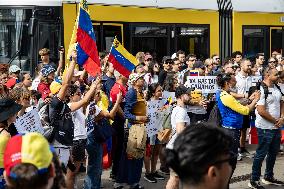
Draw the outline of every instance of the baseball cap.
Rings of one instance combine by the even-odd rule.
[[[144,77],[145,74],[144,74],[133,73],[129,75],[129,77],[128,81],[130,85],[134,85],[132,84],[139,79],[139,78]]]
[[[50,65],[44,65],[41,71],[42,76],[46,77],[51,73],[57,71]]]
[[[15,166],[22,163],[29,163],[33,165],[38,169],[39,173],[46,172],[48,168],[52,161],[53,155],[50,147],[48,142],[42,135],[38,133],[32,132],[33,133],[28,133],[24,135],[17,135],[13,137],[8,141],[4,154],[4,168],[8,176],[17,177],[14,173],[11,173],[11,169]]]
[[[177,87],[175,93],[175,97],[178,98],[182,95],[185,94],[191,94],[192,89],[190,88],[184,87],[186,86],[180,85],[182,86]]]
[[[11,65],[9,68],[9,73],[14,73],[22,70],[16,65]]]
[[[164,56],[162,60],[163,63],[167,61],[167,60],[171,60],[172,62],[172,60],[170,56]]]

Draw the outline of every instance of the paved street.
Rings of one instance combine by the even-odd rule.
[[[248,181],[248,180],[241,181],[244,179],[250,177],[247,175],[251,173],[251,171],[252,159],[248,158],[244,158],[243,160],[238,162],[237,168],[232,179],[234,183],[230,184],[230,189],[248,189],[247,185]],[[280,180],[284,180],[284,169],[283,171],[284,163],[284,155],[280,155],[277,157],[277,161],[275,167],[275,178],[279,179]],[[164,181],[157,181],[159,182],[153,184],[148,182],[144,180],[142,175],[141,179],[141,183],[145,188],[146,189],[164,189],[168,178]],[[108,170],[103,172],[102,179],[103,187],[107,189],[111,189],[113,184],[113,183],[109,178],[110,171]],[[77,181],[77,188],[79,189],[83,188],[83,175],[81,174]],[[251,153],[254,153],[256,145],[249,145],[248,148]],[[266,189],[269,189],[284,188],[284,187],[269,186],[265,186]],[[265,166],[265,162],[262,168],[262,173],[264,172]],[[145,171],[144,169],[143,172]]]

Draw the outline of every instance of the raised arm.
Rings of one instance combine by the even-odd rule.
[[[75,111],[79,109],[88,103],[91,98],[94,94],[96,90],[97,86],[97,84],[101,82],[101,78],[99,77],[97,77],[96,81],[93,82],[90,88],[90,89],[81,100],[77,102],[73,102],[70,107],[71,111]]]
[[[62,86],[57,95],[57,96],[60,100],[64,100],[65,97],[67,92],[68,87],[70,84],[73,76],[75,65],[77,62],[77,53],[78,52],[74,51],[72,53],[72,61],[71,61],[66,74],[63,75]]]
[[[64,49],[62,49],[59,51],[60,57],[58,67],[56,71],[56,75],[58,76],[62,75],[60,74],[62,69],[64,65],[63,66],[64,62]]]
[[[111,111],[110,112],[102,110],[98,116],[100,117],[104,117],[110,119],[114,119],[115,116],[120,106],[120,104],[122,100],[123,96],[122,98],[122,94],[121,92],[117,95],[117,99]]]

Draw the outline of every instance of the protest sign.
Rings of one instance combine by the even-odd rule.
[[[159,119],[161,119],[160,114],[158,113],[163,106],[164,105],[164,101],[162,100],[153,100],[155,101],[151,101],[147,102],[147,116],[149,117],[149,121],[146,125],[146,129],[148,136],[149,137],[150,137],[158,133],[162,126],[160,123],[158,126]]]
[[[39,115],[36,109],[34,109],[29,112],[26,113],[22,116],[17,119],[15,123],[15,126],[18,132],[23,134],[26,133],[33,132],[37,132],[43,134],[44,132],[40,119]]]
[[[202,94],[201,90],[197,89],[193,90],[195,91],[191,91],[191,101],[193,102],[197,102],[197,103],[201,101],[202,99]]]
[[[198,89],[202,91],[202,93],[215,93],[217,91],[218,87],[216,81],[216,76],[188,76],[186,81],[185,86],[194,89]]]

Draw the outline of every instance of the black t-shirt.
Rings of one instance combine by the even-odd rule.
[[[56,129],[57,129],[55,133],[55,140],[64,145],[71,146],[73,142],[74,134],[74,124],[72,119],[71,110],[67,104],[59,99],[56,95],[52,100],[50,104],[49,111],[50,120],[53,120],[53,124]]]
[[[109,77],[106,75],[104,75],[102,79],[103,83],[103,90],[106,94],[109,100],[110,96],[110,92],[115,83],[115,81],[116,81],[114,77]]]
[[[158,82],[162,87],[164,83],[168,72],[164,70],[161,70],[158,77]]]

